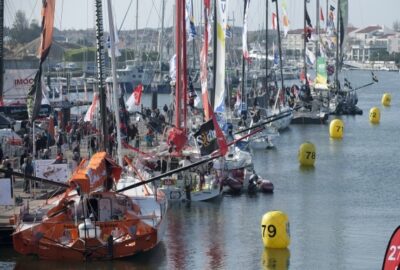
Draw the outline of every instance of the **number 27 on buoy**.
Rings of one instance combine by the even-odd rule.
[[[396,229],[392,235],[387,247],[383,263],[382,269],[385,270],[400,270],[400,226],[396,228]]]

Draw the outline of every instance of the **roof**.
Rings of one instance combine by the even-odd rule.
[[[302,28],[298,29],[290,30],[289,29],[288,34],[303,34],[304,33],[304,29]]]
[[[375,32],[382,29],[384,27],[377,25],[375,26],[370,26],[363,28],[356,32],[358,34],[368,33]]]

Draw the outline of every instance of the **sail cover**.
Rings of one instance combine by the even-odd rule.
[[[344,55],[344,45],[346,41],[347,37],[348,16],[348,0],[341,0],[339,8],[340,8],[340,38],[339,42],[340,50],[340,59],[339,66],[341,67]]]

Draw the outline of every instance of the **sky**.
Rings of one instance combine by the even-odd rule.
[[[357,27],[364,27],[370,25],[385,25],[391,28],[395,20],[400,21],[400,0],[349,0],[349,23]],[[124,30],[135,29],[136,13],[136,1],[139,2],[139,19],[138,27],[141,28],[149,27],[153,28],[160,27],[161,23],[161,0],[113,0],[114,11],[118,28]],[[61,30],[72,29],[83,29],[94,28],[94,0],[56,0],[56,11],[55,26]],[[29,20],[34,19],[40,20],[40,16],[41,0],[5,0],[5,24],[8,26],[12,25],[17,10],[24,10]],[[248,16],[248,27],[251,31],[265,28],[265,0],[251,0]],[[290,29],[294,29],[301,28],[303,24],[303,0],[287,0],[287,11],[290,23]],[[231,21],[230,23],[238,26],[242,25],[243,11],[243,0],[229,0],[228,13],[230,18],[235,18],[235,22]],[[166,27],[173,25],[173,5],[176,0],[165,0],[166,9],[165,22]],[[317,0],[310,0],[308,7],[308,12],[314,24],[316,13],[315,5]],[[194,4],[195,20],[197,25],[200,20],[200,7],[202,0],[193,0]],[[336,0],[320,0],[320,5],[325,9],[327,1],[336,6]],[[275,6],[269,1],[270,12],[275,10]],[[106,8],[106,1],[103,0],[103,8]],[[126,14],[126,21],[122,24],[123,19]],[[271,19],[269,19],[269,26],[271,29]],[[106,11],[103,18],[107,18]],[[277,0],[280,3],[286,0]],[[129,10],[130,1],[132,4]],[[109,28],[105,24],[105,29]]]

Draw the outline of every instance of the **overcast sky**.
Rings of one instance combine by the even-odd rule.
[[[349,22],[357,27],[361,27],[378,24],[387,26],[391,28],[394,21],[400,21],[400,0],[349,0]],[[56,0],[56,15],[55,26],[60,29],[85,29],[94,27],[94,0]],[[25,11],[28,19],[40,19],[40,12],[41,0],[5,0],[5,22],[7,26],[12,25],[17,10],[21,10]],[[161,6],[162,0],[139,0],[139,28],[150,27],[160,27],[161,15]],[[117,23],[119,28],[126,13],[127,17],[122,27],[123,30],[135,28],[136,4],[136,0],[113,0]],[[249,14],[249,30],[255,30],[265,27],[265,0],[251,0]],[[287,11],[291,25],[290,28],[293,29],[302,27],[303,21],[303,0],[286,0],[287,4]],[[231,18],[235,17],[235,25],[242,25],[243,0],[229,0],[228,14]],[[171,26],[173,21],[172,11],[175,0],[165,0],[166,4],[165,26]],[[311,0],[307,8],[314,25],[316,14],[315,4],[317,0]],[[193,0],[195,9],[195,19],[197,25],[200,19],[200,4],[203,0]],[[320,5],[325,9],[327,0],[320,0]],[[275,5],[272,6],[271,0],[269,0],[270,9],[275,10]],[[328,0],[331,4],[336,5],[336,0]],[[131,8],[127,11],[131,1],[133,2]],[[106,1],[103,0],[103,9],[106,5]],[[106,12],[103,18],[107,18]],[[109,28],[105,24],[105,29]],[[283,1],[279,0],[279,4]]]

